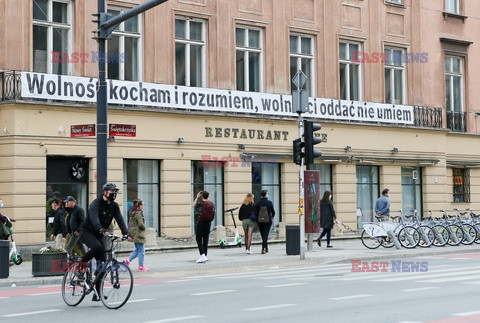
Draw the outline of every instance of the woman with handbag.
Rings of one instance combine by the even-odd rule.
[[[253,232],[256,226],[257,226],[255,210],[254,197],[253,193],[248,193],[245,198],[239,210],[239,218],[242,222],[242,226],[245,234],[245,240],[246,254],[252,254],[250,250]]]

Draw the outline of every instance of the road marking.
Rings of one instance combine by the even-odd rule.
[[[471,311],[473,312],[468,312],[453,314],[455,316],[470,316],[480,314],[480,311]]]
[[[307,283],[292,283],[290,284],[276,285],[264,286],[268,288],[287,287],[292,286],[304,285]]]
[[[149,301],[153,301],[156,299],[137,299],[133,300],[128,300],[127,304],[128,303],[142,302]]]
[[[189,295],[196,296],[211,295],[215,294],[219,294],[233,292],[237,291],[235,290],[221,290],[219,291],[212,291],[210,292],[196,293],[191,294]]]
[[[428,279],[431,277],[426,277],[422,280],[418,280],[418,282],[433,283],[438,283],[455,281],[470,280],[474,280],[478,281],[479,277],[478,272],[480,272],[480,271],[475,271],[478,273],[474,275],[472,275],[462,276],[466,273],[472,273],[470,272],[461,272],[457,273],[457,276],[462,275],[458,277],[451,277],[434,279]],[[453,275],[448,275],[451,276]]]
[[[265,306],[261,307],[249,308],[243,309],[246,311],[254,311],[263,310],[276,309],[286,307],[296,306],[296,304],[281,304],[277,305]]]
[[[431,286],[433,287],[426,287],[410,289],[401,290],[401,291],[406,292],[413,292],[426,290],[437,289],[441,287]]]
[[[184,282],[197,281],[201,279],[180,279],[178,280],[166,281],[166,283],[173,283]]]
[[[190,316],[177,317],[173,318],[166,319],[151,321],[146,321],[143,323],[156,323],[173,322],[180,321],[191,320],[201,318],[205,317],[204,316],[196,315],[192,315]]]
[[[371,297],[373,295],[367,294],[362,294],[358,295],[354,295],[342,297],[330,298],[328,299],[333,300],[342,300],[351,299],[367,297]]]
[[[51,309],[47,310],[37,311],[20,313],[12,314],[2,315],[2,317],[14,317],[32,315],[47,313],[56,312],[62,311],[59,309]]]
[[[40,296],[44,295],[59,294],[62,292],[58,291],[57,292],[53,292],[39,293],[31,294],[27,294],[27,296]]]
[[[473,282],[463,282],[460,284],[468,285],[472,285],[470,284],[476,285],[480,285],[480,281],[475,281]]]

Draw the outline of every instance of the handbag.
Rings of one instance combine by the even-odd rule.
[[[250,219],[251,220],[255,222],[258,222],[258,218],[254,211],[250,211],[249,217]]]

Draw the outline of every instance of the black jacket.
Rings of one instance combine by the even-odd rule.
[[[63,207],[59,207],[55,212],[54,210],[54,217],[52,234],[56,236],[57,235],[61,233],[62,234],[64,238],[65,237],[67,233],[67,229],[65,221],[65,210]]]
[[[325,229],[332,229],[334,225],[334,220],[336,217],[332,201],[326,201],[322,200],[320,200],[320,226]]]
[[[66,212],[68,212],[68,215],[66,223],[67,227],[67,231],[70,233],[74,233],[75,231],[80,232],[80,228],[82,224],[85,219],[85,210],[76,204],[73,208],[66,208]]]
[[[80,231],[85,232],[89,232],[101,239],[102,236],[99,229],[108,229],[113,219],[117,221],[123,235],[127,235],[128,231],[124,220],[119,207],[118,203],[114,202],[108,204],[103,198],[103,196],[99,196],[98,198],[93,201],[90,205],[89,211],[81,227]]]
[[[269,214],[270,220],[271,223],[272,219],[275,215],[275,211],[273,205],[273,203],[265,197],[262,197],[259,202],[255,205],[255,212],[257,216],[258,216],[260,208],[263,206],[266,206]]]
[[[249,219],[250,218],[250,214],[251,212],[255,212],[255,204],[253,203],[247,204],[249,205],[242,204],[239,210],[239,220]]]

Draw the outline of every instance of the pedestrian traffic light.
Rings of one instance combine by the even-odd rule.
[[[302,159],[304,158],[305,154],[303,150],[305,146],[305,143],[300,139],[296,139],[294,140],[293,141],[293,160],[295,164],[300,165],[301,165]]]
[[[319,150],[314,150],[314,146],[322,142],[321,138],[315,137],[315,131],[320,130],[322,125],[318,124],[315,124],[311,121],[304,121],[304,132],[305,154],[305,163],[307,166],[314,163],[314,159],[321,156],[322,152]]]

